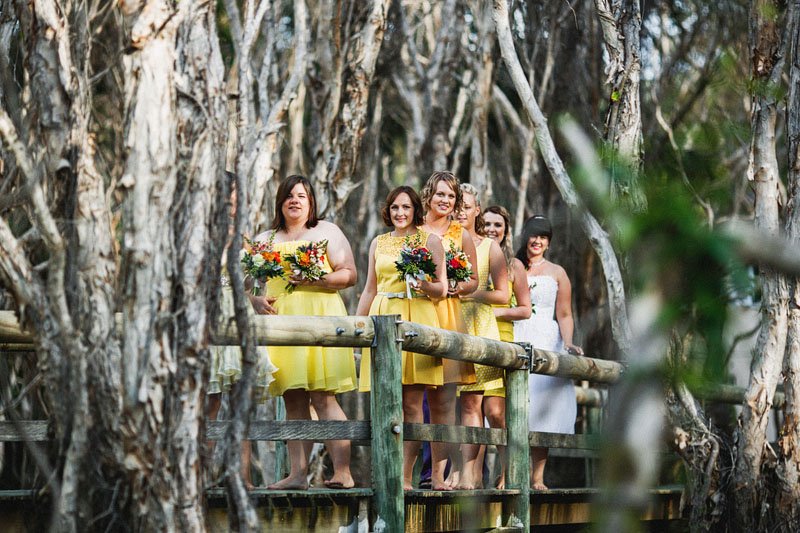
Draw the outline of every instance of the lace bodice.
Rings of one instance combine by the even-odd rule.
[[[558,290],[558,283],[553,277],[544,275],[527,276],[532,306],[535,313],[531,318],[545,319],[552,320],[554,317],[556,301]]]
[[[404,292],[406,289],[405,282],[399,278],[395,263],[400,257],[401,250],[406,242],[406,237],[396,237],[388,233],[377,236],[375,255],[375,266],[377,282],[377,290],[380,292]],[[428,233],[418,229],[418,232],[409,238],[409,244],[414,247],[423,246],[427,243]]]

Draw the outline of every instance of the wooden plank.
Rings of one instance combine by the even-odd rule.
[[[501,445],[506,445],[506,430],[499,429],[433,424],[417,424],[403,423],[405,440],[462,443]]]
[[[402,470],[403,452],[403,432],[401,350],[401,342],[398,338],[398,329],[396,324],[399,320],[399,316],[374,316],[375,346],[370,350],[371,362],[371,376],[372,390],[370,396],[370,402],[372,429],[372,474],[374,497],[375,518],[374,531],[397,532],[404,531],[405,525]]]
[[[255,327],[255,338],[259,345],[276,346],[315,346],[338,347],[368,347],[372,344],[374,336],[374,328],[370,317],[359,316],[323,317],[315,316],[257,315],[252,317]],[[239,345],[239,340],[235,324],[232,319],[222,319],[211,332],[211,343],[219,345]]]
[[[367,347],[371,345],[374,335],[373,324],[369,317],[348,316],[331,317],[273,315],[257,315],[252,317],[255,328],[255,338],[260,345],[271,345]],[[22,345],[32,343],[32,336],[27,332],[22,330],[13,311],[0,311],[0,342]],[[218,345],[239,345],[239,339],[233,319],[222,318],[211,331],[211,343]],[[117,329],[124,327],[121,313],[117,313]]]
[[[528,418],[529,391],[528,386],[528,371],[524,366],[522,369],[512,370],[507,373],[506,394],[507,457],[506,488],[519,491],[518,495],[511,497],[503,513],[505,526],[520,528],[526,531],[530,531],[530,460]]]
[[[251,440],[277,441],[290,440],[310,440],[320,442],[331,439],[340,440],[368,441],[370,437],[370,421],[340,421],[318,420],[311,421],[303,420],[290,420],[288,421],[255,421],[251,422],[247,438]],[[219,440],[223,439],[229,423],[225,421],[208,422],[207,438],[211,440]]]
[[[624,365],[617,362],[581,356],[551,352],[534,348],[531,363],[531,373],[563,377],[573,379],[587,380],[596,383],[615,383],[620,380],[625,370]]]
[[[0,421],[0,442],[18,442],[22,441],[39,442],[48,440],[48,421],[44,420],[26,420],[24,421]]]
[[[526,352],[519,345],[485,338],[472,336],[456,332],[409,322],[402,322],[398,327],[403,343],[404,350],[457,360],[501,367],[509,369],[521,368],[527,364]]]
[[[563,448],[593,450],[598,450],[600,447],[600,440],[598,435],[573,434],[575,435],[539,432],[530,432],[529,439],[529,445],[532,447]]]

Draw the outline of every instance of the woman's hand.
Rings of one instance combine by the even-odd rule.
[[[584,355],[584,352],[582,348],[573,344],[565,344],[566,349],[569,354],[580,355]]]
[[[249,295],[251,304],[256,314],[265,315],[271,315],[278,314],[272,304],[276,301],[276,297],[264,296],[259,296]]]

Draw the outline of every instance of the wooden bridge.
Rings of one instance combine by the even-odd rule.
[[[394,316],[340,317],[257,316],[255,321],[259,345],[309,345],[372,348],[370,421],[255,421],[250,424],[249,440],[310,440],[347,439],[371,448],[372,467],[370,487],[338,490],[322,489],[283,491],[260,489],[250,492],[266,531],[480,531],[528,531],[533,526],[562,527],[588,523],[592,516],[592,503],[599,491],[595,487],[532,491],[529,484],[530,446],[538,446],[564,450],[571,456],[593,457],[599,448],[599,434],[566,435],[528,432],[527,416],[529,372],[581,380],[602,385],[617,382],[624,372],[624,366],[616,362],[531,349],[529,345],[495,341],[402,321]],[[507,373],[506,400],[507,429],[497,429],[402,423],[401,350],[504,368]],[[404,440],[474,443],[506,446],[508,457],[505,489],[461,491],[402,490],[402,445]],[[0,490],[0,523],[5,531],[25,530],[25,514],[42,501],[35,490]],[[667,486],[652,491],[651,505],[640,515],[643,521],[666,521],[680,519],[681,486]],[[45,441],[48,433],[47,421],[0,422],[0,441]],[[20,330],[13,313],[0,311],[0,352],[30,349],[30,337]],[[228,531],[224,489],[210,489],[207,494],[209,523],[212,531]],[[219,345],[238,345],[239,339],[231,321],[224,321],[214,330],[212,342]],[[221,439],[227,422],[208,423],[208,438]],[[588,390],[585,402],[599,403],[597,391]]]

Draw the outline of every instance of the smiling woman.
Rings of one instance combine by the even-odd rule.
[[[403,320],[436,327],[441,327],[432,298],[443,298],[446,293],[446,279],[443,248],[439,238],[419,228],[423,223],[422,204],[416,192],[411,187],[401,186],[390,192],[381,213],[384,223],[394,229],[375,238],[370,245],[368,277],[357,310],[357,315],[400,315]],[[426,389],[432,391],[444,384],[442,359],[403,351],[402,368],[404,422],[423,423],[423,395]],[[405,441],[404,446],[403,473],[405,490],[411,489],[414,463],[419,449],[419,441]],[[404,255],[408,261],[432,261],[436,271],[431,275],[423,275],[421,266],[416,277],[402,274],[412,271],[410,267],[400,271]],[[365,350],[361,361],[360,390],[370,391],[370,351]]]
[[[337,225],[318,219],[315,191],[309,180],[303,176],[293,175],[285,179],[279,186],[275,202],[275,216],[271,229],[255,239],[273,242],[275,250],[281,253],[286,279],[272,278],[267,284],[267,297],[275,298],[274,309],[279,315],[344,316],[348,313],[337,290],[352,286],[356,280],[356,269],[350,244]],[[356,389],[356,377],[352,349],[311,347],[274,347],[269,354],[279,369],[269,390],[272,395],[283,395],[288,419],[310,420],[310,404],[322,420],[347,420],[334,394]],[[304,489],[308,486],[306,474],[310,445],[300,441],[289,441],[290,472],[288,477],[269,487],[275,489]],[[334,467],[333,477],[324,483],[330,487],[347,488],[355,486],[350,471],[350,441],[326,441]],[[297,266],[298,250],[319,252],[321,275],[309,275]]]

